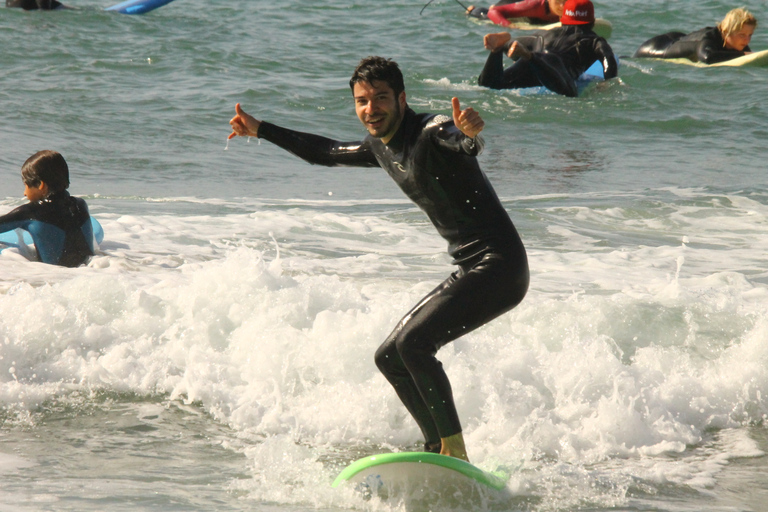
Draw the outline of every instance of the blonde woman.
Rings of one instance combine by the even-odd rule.
[[[751,53],[749,43],[757,25],[757,20],[746,8],[736,8],[727,13],[724,19],[715,27],[709,27],[687,34],[679,32],[672,32],[654,37],[643,43],[633,56],[637,58],[647,57],[667,59],[680,58],[686,58],[694,62],[700,62],[711,64],[727,61]]]

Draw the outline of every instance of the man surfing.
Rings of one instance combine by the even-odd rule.
[[[448,251],[459,269],[425,297],[403,318],[376,352],[375,361],[419,426],[425,439],[424,450],[468,460],[465,444],[448,377],[435,355],[439,348],[510,310],[522,301],[528,288],[529,274],[526,252],[517,231],[477,161],[484,142],[478,136],[485,124],[474,108],[461,109],[458,98],[452,98],[452,116],[416,113],[407,106],[402,73],[394,61],[380,57],[368,57],[360,62],[350,81],[357,115],[369,134],[363,141],[343,142],[280,127],[257,119],[243,111],[239,103],[230,124],[233,130],[229,137],[250,136],[266,139],[310,163],[331,166],[381,167],[393,178],[407,196],[422,209],[448,244]]]

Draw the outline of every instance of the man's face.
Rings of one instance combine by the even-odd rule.
[[[363,82],[354,83],[353,94],[357,116],[372,136],[380,139],[386,144],[395,134],[403,118],[406,101],[405,92],[401,92],[398,98],[393,90],[385,81],[374,81],[373,83]]]

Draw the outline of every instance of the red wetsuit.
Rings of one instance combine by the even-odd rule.
[[[487,15],[490,20],[499,25],[506,26],[510,25],[509,18],[518,18],[523,17],[530,18],[532,22],[551,23],[559,22],[559,16],[551,12],[549,5],[548,0],[520,0],[522,1],[499,6],[492,6],[489,10]]]

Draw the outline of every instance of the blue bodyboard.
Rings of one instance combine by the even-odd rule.
[[[19,234],[21,234],[22,240],[25,245],[33,245],[33,240],[31,234],[25,230],[19,229],[0,233],[0,249],[2,246],[9,247],[19,247]],[[91,217],[91,221],[95,240],[99,244],[103,241],[104,233],[102,226],[94,217]]]
[[[602,81],[604,80],[604,73],[602,63],[598,60],[593,63],[576,81],[576,85],[578,90],[579,96],[591,83]],[[556,94],[545,86],[535,86],[518,89],[515,90],[522,96],[545,94]]]
[[[116,11],[125,14],[143,14],[163,6],[173,1],[174,0],[128,0],[104,9],[110,11]]]

